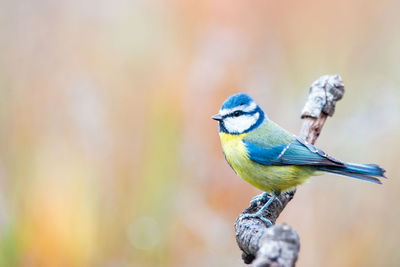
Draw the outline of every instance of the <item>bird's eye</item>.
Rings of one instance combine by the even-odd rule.
[[[235,111],[233,114],[233,116],[237,117],[241,115],[241,112],[239,111]]]

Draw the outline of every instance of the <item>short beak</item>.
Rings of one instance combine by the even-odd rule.
[[[219,114],[215,114],[217,115],[212,116],[212,119],[219,121],[220,121],[224,118]]]

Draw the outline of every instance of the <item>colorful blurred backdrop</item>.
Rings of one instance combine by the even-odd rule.
[[[335,115],[328,120],[316,145],[342,160],[363,163],[378,163],[387,169],[388,178],[381,186],[330,175],[319,176],[301,188],[277,222],[288,222],[298,231],[302,242],[298,266],[399,266],[400,207],[400,169],[397,165],[400,157],[400,2],[395,0],[369,1],[318,1],[228,1],[126,0],[104,1],[0,0],[0,266],[243,266],[235,240],[233,225],[236,217],[258,191],[237,177],[225,161],[220,147],[216,123],[210,119],[226,97],[242,90],[252,95],[272,119],[296,134],[301,126],[300,114],[310,84],[321,75],[339,73],[347,86],[345,96],[338,104]]]

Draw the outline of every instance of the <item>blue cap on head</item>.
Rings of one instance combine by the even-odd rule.
[[[212,117],[215,121],[216,119],[219,123],[219,128],[221,132],[232,134],[240,134],[248,132],[262,124],[265,118],[264,112],[262,110],[255,102],[250,96],[244,93],[238,93],[227,98],[223,104],[218,114]]]
[[[248,105],[252,102],[254,102],[254,100],[248,95],[244,93],[239,93],[231,96],[226,100],[225,101],[222,106],[221,109],[229,109],[242,105]]]

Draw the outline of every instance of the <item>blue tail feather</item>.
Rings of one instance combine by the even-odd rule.
[[[362,174],[376,176],[386,178],[384,175],[385,170],[375,164],[362,164],[346,163],[346,170],[353,173],[357,173]]]
[[[375,164],[359,164],[347,163],[343,166],[318,166],[317,170],[332,173],[363,180],[375,183],[381,184],[381,181],[376,177],[386,178],[384,174],[385,170]]]

